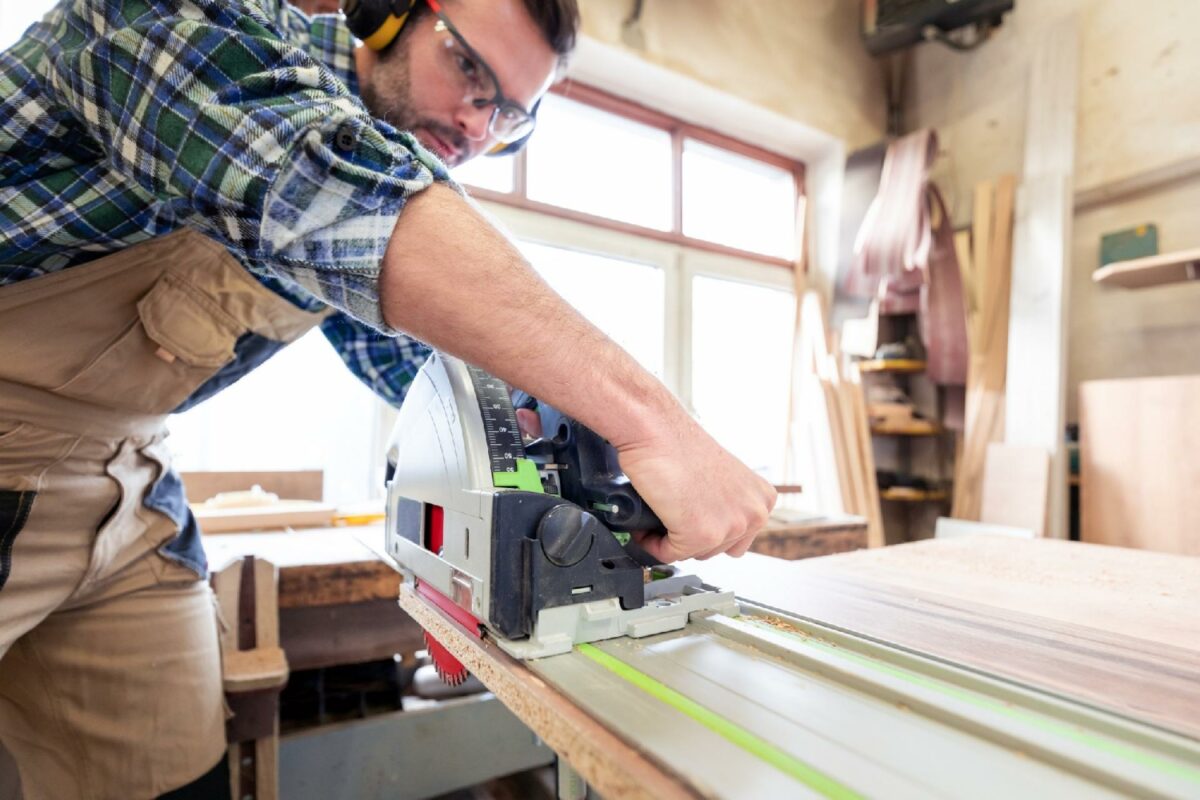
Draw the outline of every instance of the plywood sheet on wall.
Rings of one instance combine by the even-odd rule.
[[[1084,382],[1080,387],[1081,539],[1089,542],[1200,556],[1200,505],[1195,496],[1200,483],[1200,416],[1195,413],[1200,396],[1200,375]]]

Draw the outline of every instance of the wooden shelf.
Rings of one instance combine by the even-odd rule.
[[[1137,289],[1200,279],[1200,249],[1189,250],[1111,263],[1095,271],[1092,276],[1093,281],[1101,285],[1132,289]]]
[[[905,359],[875,359],[873,360],[865,360],[857,362],[857,367],[861,373],[902,373],[907,374],[923,372],[927,366],[925,360]]]
[[[870,431],[872,435],[893,436],[933,436],[941,433],[941,428],[935,423],[925,420],[912,420],[904,423],[887,423],[871,425]]]
[[[881,500],[897,502],[939,502],[947,499],[947,492],[940,490],[924,490],[905,487],[892,487],[879,492]]]

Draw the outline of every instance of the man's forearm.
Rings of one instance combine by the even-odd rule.
[[[513,245],[487,222],[472,205],[445,186],[435,185],[412,198],[399,220],[386,255],[380,286],[384,318],[390,325],[460,357],[561,408],[620,447],[649,439],[662,418],[687,416],[672,395],[623,350],[568,305],[533,270]]]

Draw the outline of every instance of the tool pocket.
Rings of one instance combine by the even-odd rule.
[[[60,394],[114,409],[162,415],[173,410],[234,356],[234,347],[243,327],[203,291],[184,280],[168,274],[163,276],[137,304],[137,315],[111,344],[69,381],[57,389]]]
[[[12,551],[16,536],[24,526],[37,493],[32,491],[17,491],[0,489],[0,591],[2,591],[8,579],[12,565]]]

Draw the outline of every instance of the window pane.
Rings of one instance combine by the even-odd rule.
[[[528,196],[534,200],[660,230],[669,230],[672,224],[671,195],[671,142],[669,133],[556,95],[547,95],[539,110],[537,131],[530,144],[527,160]]]
[[[355,503],[382,496],[383,438],[387,433],[376,430],[380,399],[352,376],[318,330],[313,330],[249,375],[220,394],[169,420],[170,443],[178,470],[275,470],[324,469],[325,500],[337,504]]]
[[[23,2],[5,2],[0,8],[0,50],[6,49],[16,42],[30,25],[38,21],[57,4],[58,0],[27,0]]]
[[[471,187],[483,188],[499,192],[511,193],[514,188],[514,155],[493,157],[479,156],[453,169],[451,173],[453,178],[461,184]]]
[[[791,292],[705,276],[693,278],[692,367],[693,405],[704,428],[745,463],[772,483],[783,482],[795,303]]]
[[[575,308],[627,351],[650,372],[662,379],[664,362],[665,282],[662,270],[652,265],[556,247],[525,242],[519,247],[544,279]]]
[[[688,236],[758,253],[794,260],[796,250],[795,209],[795,183],[792,172],[693,140],[684,141],[683,164],[683,233]]]

